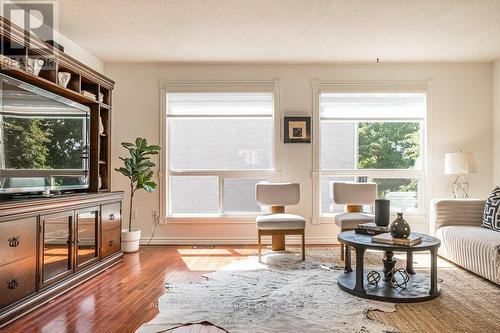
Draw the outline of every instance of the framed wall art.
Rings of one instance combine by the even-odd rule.
[[[311,117],[284,117],[284,143],[311,143]]]

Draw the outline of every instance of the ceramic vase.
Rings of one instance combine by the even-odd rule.
[[[44,62],[43,60],[35,58],[27,58],[27,68],[26,66],[27,71],[37,76],[38,76],[43,66]]]
[[[100,135],[104,134],[105,130],[102,120],[101,116],[99,119],[99,134],[102,134]]]
[[[390,231],[392,237],[397,238],[406,238],[410,236],[411,230],[409,225],[403,217],[403,213],[397,213],[397,218],[391,223],[389,227]]]
[[[67,72],[59,72],[58,75],[58,84],[63,87],[66,88],[68,84],[70,81],[71,77],[71,73]]]

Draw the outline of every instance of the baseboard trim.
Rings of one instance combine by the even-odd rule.
[[[213,245],[257,245],[257,237],[230,237],[222,238],[223,237],[214,238],[179,237],[157,237],[150,240],[149,238],[141,238],[140,244],[143,245]],[[323,244],[327,245],[334,244],[339,244],[339,243],[336,237],[306,237],[306,245],[316,244],[314,245]],[[300,236],[286,236],[286,244],[301,244]],[[271,244],[271,237],[263,237],[263,244]]]

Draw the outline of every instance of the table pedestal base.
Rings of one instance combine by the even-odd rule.
[[[383,259],[382,259],[384,267],[384,276],[383,280],[386,282],[390,281],[391,277],[391,272],[393,268],[394,268],[396,264],[396,260],[394,258],[394,252],[392,251],[385,251],[385,254]]]
[[[337,283],[342,290],[358,297],[366,298],[381,301],[397,303],[407,303],[425,301],[433,299],[440,295],[440,290],[437,288],[433,290],[430,290],[430,277],[422,274],[416,274],[408,276],[410,279],[405,290],[397,289],[392,287],[389,282],[386,282],[381,279],[377,285],[372,285],[367,282],[365,278],[370,270],[364,270],[362,275],[364,281],[363,286],[365,291],[363,292],[358,288],[356,289],[356,272],[350,272],[342,273],[337,279]],[[384,272],[378,272],[383,276]]]

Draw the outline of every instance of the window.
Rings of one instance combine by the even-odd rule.
[[[337,181],[364,182],[374,182],[378,184],[378,197],[391,199],[391,210],[417,214],[422,212],[422,199],[424,174],[426,99],[425,90],[407,92],[403,91],[354,91],[352,86],[343,91],[341,86],[336,91],[319,92],[319,145],[317,163],[319,168],[317,209],[322,216],[343,211],[343,206],[333,205],[332,190],[332,182]]]
[[[250,91],[207,91],[194,91],[191,86],[189,91],[166,91],[166,107],[165,164],[167,168],[166,183],[166,214],[171,217],[198,216],[251,215],[261,212],[262,208],[255,203],[255,184],[261,181],[272,180],[274,168],[275,144],[274,135],[275,131],[274,112],[275,106],[273,88],[258,92],[254,86]]]

